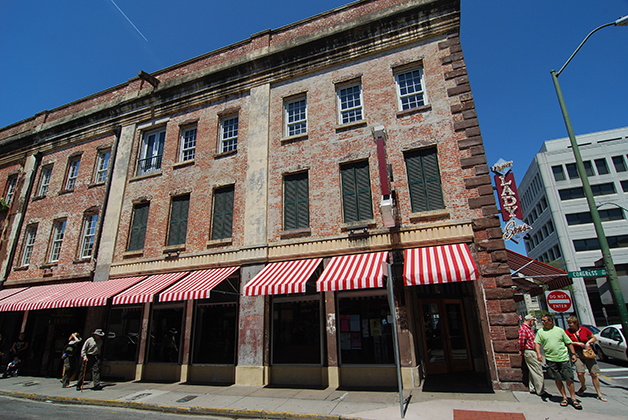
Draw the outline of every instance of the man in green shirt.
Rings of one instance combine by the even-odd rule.
[[[564,380],[571,396],[572,404],[576,409],[581,410],[582,406],[576,398],[573,373],[570,361],[570,354],[573,363],[577,357],[574,350],[572,342],[563,329],[554,325],[553,319],[550,314],[546,314],[541,317],[543,329],[538,331],[535,340],[535,347],[537,355],[537,359],[542,363],[541,347],[542,345],[545,354],[548,375],[554,380],[557,387],[563,398],[560,406],[567,406],[569,403],[562,380]]]

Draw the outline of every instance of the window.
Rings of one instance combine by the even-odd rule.
[[[392,324],[389,320],[390,311],[385,295],[369,296],[358,297],[344,292],[338,299],[338,334],[340,346],[340,361],[342,365],[351,364],[394,364],[393,339]],[[424,309],[423,314],[429,313]]]
[[[286,123],[285,131],[287,136],[294,136],[308,133],[307,132],[307,103],[305,97],[301,96],[301,97],[286,102],[284,107],[285,109],[285,125]]]
[[[195,154],[197,131],[197,126],[194,127],[189,127],[181,130],[181,132],[179,162],[183,162],[195,159]]]
[[[306,172],[287,176],[284,179],[284,230],[304,229],[309,227],[309,197],[308,174]]]
[[[559,190],[559,194],[562,201],[574,199],[583,198],[584,196],[584,192],[582,187],[575,187],[573,188]],[[598,196],[605,195],[615,194],[615,188],[613,183],[605,183],[601,184],[590,185],[594,196]]]
[[[221,119],[220,124],[220,152],[224,153],[237,150],[238,129],[239,125],[239,120],[238,116]]]
[[[139,158],[137,173],[138,176],[146,175],[156,172],[161,169],[162,159],[166,132],[164,128],[160,130],[145,133],[142,140]]]
[[[232,234],[233,213],[234,207],[234,186],[229,186],[214,190],[214,203],[211,240],[217,240],[231,238]]]
[[[80,259],[88,258],[92,256],[94,244],[98,218],[98,214],[92,214],[86,216],[83,223],[83,230],[81,239],[81,243],[79,257]]]
[[[272,364],[322,364],[321,339],[322,335],[321,314],[321,303],[319,294],[314,296],[301,297],[297,300],[283,297],[273,297],[272,340],[271,348]]]
[[[37,191],[37,197],[44,197],[47,193],[51,177],[52,170],[52,166],[47,166],[42,168],[40,177],[39,184]]]
[[[168,238],[168,246],[185,244],[186,240],[189,207],[190,195],[185,195],[172,198]]]
[[[613,163],[615,167],[616,172],[624,172],[628,170],[623,156],[619,155],[621,156],[616,156],[612,157]]]
[[[65,190],[70,191],[74,189],[76,185],[76,181],[78,174],[80,163],[80,157],[76,157],[71,159],[68,164],[67,174],[66,175]]]
[[[198,305],[195,312],[195,323],[194,344],[192,358],[192,363],[199,364],[221,364],[234,365],[236,360],[237,337],[238,323],[238,311],[237,302],[230,303],[203,305]],[[233,295],[222,295],[224,297]]]
[[[593,169],[591,161],[585,161],[583,162],[587,176],[595,176],[595,173]]]
[[[152,318],[150,324],[150,332],[148,354],[147,358],[149,363],[178,363],[180,354],[182,333],[181,335],[183,316],[183,307],[172,307],[170,308],[155,308],[152,312]]]
[[[66,220],[59,220],[54,223],[51,239],[50,251],[48,260],[51,262],[56,262],[59,260],[61,248],[64,236],[64,233],[66,225]]]
[[[405,157],[410,193],[412,212],[419,212],[442,209],[445,208],[443,196],[436,148],[429,148],[405,153]]]
[[[624,218],[623,210],[619,208],[614,208],[612,209],[602,210],[598,210],[601,221],[610,221],[623,220]]]
[[[588,239],[574,240],[573,242],[576,252],[586,251],[593,250],[599,250],[600,248],[599,242],[597,238],[592,238]],[[628,247],[628,235],[621,235],[619,236],[608,236],[607,240],[609,248],[623,248]]]
[[[124,361],[133,362],[137,360],[137,356],[142,318],[142,307],[129,307],[119,308],[113,307],[110,311],[108,327],[106,331],[108,332],[107,343],[104,349],[105,351],[104,357],[106,361]]]
[[[599,175],[609,174],[609,169],[605,158],[601,158],[603,159],[597,159],[594,161]]]
[[[373,219],[370,179],[368,161],[362,161],[341,166],[341,177],[344,217],[344,222],[347,223],[365,220]]]
[[[95,183],[105,182],[109,168],[109,164],[111,152],[110,150],[99,151],[96,163]]]
[[[345,124],[361,120],[363,119],[362,102],[362,98],[361,83],[343,86],[337,89],[339,109],[339,120],[341,124]]]
[[[621,185],[624,192],[628,192],[628,180],[624,180],[626,181],[621,181]]]
[[[150,203],[142,203],[134,206],[128,246],[127,251],[133,251],[142,250],[144,247],[147,224],[149,211]]]
[[[400,71],[395,74],[398,97],[400,110],[405,110],[425,105],[424,86],[423,71],[421,67]]]
[[[33,249],[37,231],[37,225],[31,225],[26,228],[21,262],[20,266],[28,266],[29,264]]]
[[[4,199],[6,204],[10,205],[13,199],[15,192],[17,181],[17,177],[16,175],[8,178],[5,193]]]
[[[577,167],[575,163],[569,163],[571,164],[566,164],[567,172],[569,176],[570,179],[578,179],[579,177],[578,170],[577,172]]]
[[[554,177],[555,181],[561,181],[566,179],[565,176],[565,174],[562,165],[557,165],[559,166],[552,166],[552,170]]]

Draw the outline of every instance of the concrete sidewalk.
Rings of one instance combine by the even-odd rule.
[[[83,392],[76,391],[74,387],[63,389],[57,378],[18,377],[0,379],[0,395],[50,402],[132,408],[186,414],[203,414],[235,418],[239,417],[280,419],[357,419],[389,420],[401,418],[397,392],[298,389],[244,386],[216,386],[135,382],[105,383],[105,388],[100,391],[91,390],[88,385]],[[459,410],[486,412],[522,413],[527,420],[540,419],[568,419],[572,420],[609,419],[628,419],[628,392],[621,388],[606,388],[607,403],[596,400],[594,394],[589,394],[580,399],[584,409],[578,412],[572,407],[559,407],[561,399],[552,381],[546,381],[547,390],[555,396],[545,401],[526,392],[461,393],[423,392],[419,389],[404,390],[404,399],[410,397],[405,419],[437,419],[449,420],[461,417]],[[478,414],[477,419],[487,417]]]

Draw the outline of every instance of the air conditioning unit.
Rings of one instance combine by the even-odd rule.
[[[384,226],[390,228],[395,227],[395,223],[394,204],[393,199],[391,194],[387,196],[383,196],[380,207],[383,219]]]

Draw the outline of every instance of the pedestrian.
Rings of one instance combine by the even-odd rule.
[[[591,376],[592,382],[597,393],[597,399],[607,403],[607,399],[602,396],[598,375],[600,370],[595,358],[588,358],[584,357],[583,350],[591,347],[591,344],[597,340],[591,331],[587,328],[579,325],[579,319],[575,316],[570,316],[567,320],[569,328],[565,331],[571,340],[577,356],[577,359],[575,363],[577,375],[581,385],[576,395],[583,397],[586,389],[585,366]]]
[[[66,345],[64,351],[62,358],[64,363],[64,369],[62,381],[62,388],[68,388],[70,380],[76,369],[77,365],[79,351],[78,350],[80,344],[82,340],[79,333],[75,332],[70,336]]]
[[[10,350],[12,360],[16,356],[23,361],[25,360],[27,352],[28,347],[28,343],[25,338],[25,335],[22,331],[18,336],[18,338],[13,344]]]
[[[543,348],[547,364],[548,375],[554,380],[557,387],[563,398],[560,405],[566,407],[569,403],[565,390],[564,381],[571,396],[571,403],[575,409],[581,410],[582,406],[576,397],[573,380],[573,373],[570,362],[570,354],[573,363],[577,358],[571,341],[563,329],[554,325],[553,319],[550,314],[545,314],[541,317],[543,328],[537,332],[535,340],[535,347],[538,361],[542,363],[541,347]]]
[[[530,393],[535,393],[542,397],[548,397],[549,395],[544,389],[544,377],[542,364],[537,358],[535,347],[535,335],[531,328],[537,320],[533,315],[529,314],[524,317],[524,320],[519,330],[518,345],[522,358],[524,359],[529,371],[529,378],[528,384]]]
[[[100,381],[100,358],[103,341],[102,338],[105,334],[101,329],[97,329],[92,333],[91,337],[86,340],[82,347],[81,354],[81,366],[79,372],[79,379],[76,385],[76,391],[82,391],[83,384],[85,377],[85,372],[91,368],[93,384],[92,390],[102,390],[103,388]]]

